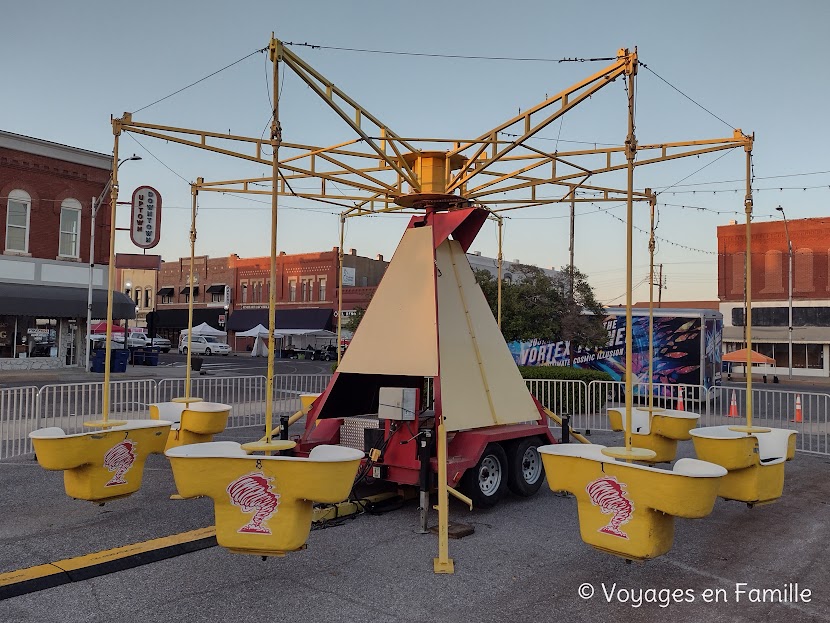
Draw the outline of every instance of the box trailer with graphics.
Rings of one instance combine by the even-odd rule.
[[[654,348],[653,383],[698,385],[707,388],[721,384],[723,315],[719,311],[704,309],[654,309]],[[508,344],[516,364],[524,366],[569,366],[606,372],[615,380],[625,381],[625,367],[626,317],[624,308],[608,308],[605,323],[609,338],[607,343],[603,348],[586,349],[576,348],[572,353],[570,343],[566,341],[552,342],[540,340],[515,341]],[[633,309],[633,371],[636,394],[644,391],[643,384],[648,383],[649,327],[648,309]]]

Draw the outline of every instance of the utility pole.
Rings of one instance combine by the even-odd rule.
[[[658,270],[658,278],[656,283],[654,283],[653,274],[651,279],[652,285],[656,285],[658,288],[658,308],[662,307],[661,306],[662,300],[662,292],[665,287],[663,276],[663,264],[661,263]]]

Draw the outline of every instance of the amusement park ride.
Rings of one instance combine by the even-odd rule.
[[[747,376],[747,426],[695,428],[696,415],[653,407],[634,408],[632,386],[632,226],[634,201],[649,201],[652,215],[651,255],[653,268],[655,193],[634,190],[635,167],[742,147],[746,156],[747,297],[751,291],[751,157],[754,137],[738,130],[730,137],[639,146],[634,131],[634,94],[638,63],[637,50],[620,49],[612,64],[473,139],[409,138],[398,135],[273,36],[267,48],[272,63],[273,105],[270,140],[140,122],[128,113],[112,121],[116,164],[120,134],[127,131],[271,167],[270,189],[261,177],[192,183],[191,272],[196,235],[196,202],[199,191],[271,195],[269,330],[273,338],[275,322],[278,197],[287,195],[341,205],[341,262],[344,224],[348,218],[392,212],[412,215],[397,250],[356,334],[323,394],[276,429],[273,424],[275,339],[269,339],[265,436],[248,444],[206,441],[218,427],[200,429],[199,417],[226,418],[231,406],[206,403],[190,395],[189,365],[184,397],[154,408],[153,419],[128,422],[109,420],[109,353],[111,322],[108,318],[103,414],[94,431],[68,437],[58,428],[32,433],[39,461],[46,469],[65,469],[68,495],[100,501],[129,494],[140,486],[141,462],[148,452],[168,451],[179,493],[186,498],[204,494],[214,499],[219,544],[238,552],[277,556],[304,547],[313,516],[312,502],[335,503],[348,499],[357,473],[420,489],[423,529],[432,489],[437,489],[438,549],[434,572],[453,573],[453,561],[448,554],[448,500],[451,495],[472,506],[493,506],[508,487],[517,495],[534,495],[546,474],[551,489],[569,491],[577,497],[582,539],[596,548],[631,560],[658,557],[673,546],[673,517],[703,517],[711,512],[717,496],[753,504],[772,501],[782,493],[785,460],[793,457],[794,432],[752,426],[751,375]],[[531,396],[512,359],[500,331],[500,278],[498,322],[477,285],[465,253],[488,218],[497,220],[501,240],[502,212],[541,205],[625,200],[627,207],[626,307],[628,314],[625,408],[609,415],[626,437],[623,447],[555,443],[547,419],[560,420]],[[628,131],[624,146],[548,153],[529,143],[540,131],[617,79],[624,80],[628,99]],[[280,65],[292,70],[354,133],[357,137],[327,147],[283,142],[279,111]],[[129,490],[111,484],[111,471],[131,456],[107,460],[109,452],[130,439],[136,473]],[[673,461],[678,441],[692,438],[700,459],[679,459],[671,470],[638,464]],[[626,170],[627,189],[588,183],[601,174]],[[286,426],[306,414],[304,434],[289,441]],[[94,479],[90,494],[82,495],[69,482],[81,478]],[[747,301],[747,366],[751,365],[751,306]],[[590,168],[578,163],[586,156],[603,158],[604,165]],[[115,211],[119,172],[113,167],[111,206]],[[73,462],[54,460],[70,446]],[[110,261],[110,317],[115,263]],[[553,198],[540,191],[562,189]],[[359,439],[348,448],[346,437]]]

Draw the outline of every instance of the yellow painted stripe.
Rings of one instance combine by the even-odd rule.
[[[216,536],[215,526],[208,527],[128,545],[58,561],[0,574],[0,587],[7,586],[50,576],[56,574],[85,568],[172,546],[178,545]]]

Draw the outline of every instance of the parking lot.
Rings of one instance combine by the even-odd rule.
[[[587,547],[580,539],[575,499],[551,493],[546,486],[532,499],[508,498],[493,509],[469,511],[453,502],[450,519],[474,525],[474,535],[449,543],[456,570],[455,575],[433,575],[432,560],[437,551],[436,536],[417,534],[418,512],[415,502],[383,515],[364,515],[331,528],[311,531],[307,550],[268,560],[231,553],[216,547],[0,601],[0,621],[58,621],[62,623],[112,621],[228,621],[261,618],[276,621],[425,621],[598,620],[655,621],[668,619],[710,621],[829,621],[827,527],[830,515],[830,459],[800,453],[787,467],[785,494],[776,504],[750,509],[736,502],[717,501],[713,514],[702,520],[677,520],[673,551],[651,562],[630,564]],[[143,488],[130,498],[101,506],[65,498],[61,474],[43,471],[30,457],[0,463],[4,485],[0,495],[4,510],[0,518],[0,573],[209,526],[214,522],[210,499],[170,501],[175,486],[165,458],[154,455],[148,463]],[[781,589],[793,583],[812,592],[807,603],[752,603],[750,589]],[[223,434],[224,439],[252,439],[259,430],[237,429]],[[620,443],[613,433],[594,433],[593,442]],[[683,590],[678,601],[668,591]]]

